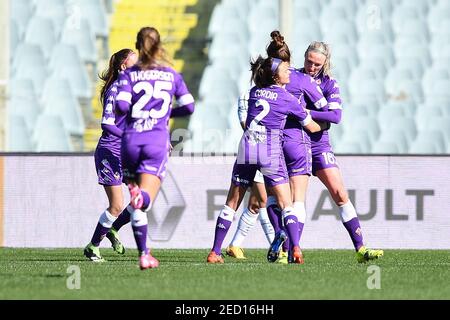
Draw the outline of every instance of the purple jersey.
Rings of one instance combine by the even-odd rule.
[[[328,110],[342,110],[340,92],[339,87],[335,79],[322,73],[320,73],[315,79],[316,84],[320,87],[326,100],[328,101]],[[329,139],[328,130],[324,130],[319,132],[310,134],[312,148],[314,143],[324,143],[329,144]],[[312,102],[306,101],[308,109],[313,110],[315,106]]]
[[[136,65],[120,73],[117,100],[119,104],[119,108],[121,112],[127,112],[126,125],[123,135],[132,136],[135,144],[148,144],[148,143],[165,145],[169,138],[169,118],[171,113],[172,103],[172,97],[175,96],[178,100],[178,104],[182,106],[192,104],[194,100],[187,87],[181,75],[169,67],[161,67],[143,70],[137,65]]]
[[[241,141],[238,153],[237,164],[233,173],[233,182],[239,185],[241,178],[246,175],[244,171],[248,168],[252,172],[256,169],[260,169],[264,176],[267,184],[271,186],[282,183],[286,183],[288,180],[286,166],[282,149],[282,138],[287,116],[291,116],[296,119],[300,125],[306,125],[311,121],[311,117],[307,113],[304,108],[304,103],[290,94],[286,89],[275,85],[265,88],[260,88],[254,87],[249,91],[248,112],[246,120],[246,130]]]
[[[103,101],[103,110],[101,123],[103,131],[94,154],[96,168],[99,184],[110,186],[122,184],[122,176],[121,156],[120,152],[121,148],[121,135],[125,125],[125,115],[120,116],[115,114],[117,90],[118,81],[115,81],[111,86],[106,89]]]
[[[122,140],[121,152],[123,169],[123,173],[126,178],[136,179],[136,174],[144,173],[156,175],[162,180],[165,175],[170,143],[169,134],[169,120],[172,108],[172,97],[176,96],[179,107],[184,107],[192,112],[193,108],[186,107],[193,106],[194,99],[188,90],[182,76],[169,67],[160,67],[143,70],[136,65],[120,73],[117,100],[117,105],[119,112],[126,113],[126,124]]]
[[[286,90],[292,94],[292,95],[310,106],[312,105],[314,109],[323,109],[327,104],[327,100],[325,99],[321,89],[316,83],[313,78],[297,69],[291,68],[290,81],[286,86]],[[284,132],[285,140],[291,140],[302,143],[303,142],[309,143],[309,135],[303,131],[296,120],[289,117],[287,120]]]
[[[116,98],[118,90],[117,87],[119,82],[115,81],[106,91],[103,101],[103,108],[101,124],[103,129],[103,131],[97,146],[111,150],[114,155],[120,156],[121,139],[120,132],[124,131],[125,125],[125,115],[117,115],[115,111],[116,107]],[[117,127],[115,131],[113,127]]]

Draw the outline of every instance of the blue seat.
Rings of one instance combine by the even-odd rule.
[[[71,93],[70,85],[66,79],[57,79],[55,82],[51,77],[46,83],[44,99],[43,100],[44,112],[47,114],[52,114],[60,116],[68,133],[75,136],[83,136],[85,129],[85,124],[81,109],[75,97]]]
[[[71,19],[67,19],[62,32],[61,41],[63,43],[73,45],[77,47],[80,58],[86,63],[97,64],[97,51],[94,37],[89,24],[86,19],[83,18],[78,21],[71,21]]]
[[[10,113],[8,117],[8,122],[7,141],[6,151],[11,152],[30,152],[34,151],[34,147],[31,139],[30,138],[30,132],[22,115],[14,113]]]
[[[88,100],[92,98],[92,84],[86,69],[79,56],[75,46],[64,44],[57,44],[52,53],[49,64],[50,69],[57,78],[63,79],[67,79],[69,83],[73,93],[76,97]]]
[[[38,17],[33,17],[30,21],[27,28],[25,36],[25,42],[30,44],[34,44],[40,47],[44,55],[45,59],[48,59],[52,50],[53,46],[57,43],[57,37],[55,33],[55,28],[53,25],[52,21],[46,18]]]
[[[40,115],[36,123],[35,129],[33,135],[33,140],[36,146],[34,151],[41,152],[72,152],[73,150],[69,135],[65,129],[62,121],[61,116],[53,114],[43,113],[45,114]]]

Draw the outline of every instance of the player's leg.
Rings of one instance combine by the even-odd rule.
[[[121,173],[120,156],[114,153],[108,148],[98,146],[95,151],[94,157],[99,184],[103,185],[109,201],[109,206],[100,216],[90,243],[84,248],[84,255],[92,261],[103,261],[103,260],[100,254],[99,245],[102,240],[110,230],[114,221],[116,220],[122,209],[123,203],[123,197],[121,187],[121,183],[122,177]]]
[[[110,230],[113,224],[117,217],[120,213],[123,202],[123,197],[121,188],[120,184],[119,186],[115,185],[116,186],[104,186],[109,202],[109,206],[100,216],[98,222],[91,240],[90,244],[85,248],[84,253],[86,257],[93,261],[101,261],[102,259],[100,255],[99,246],[100,243]]]
[[[131,204],[134,208],[131,217],[132,228],[140,257],[140,268],[143,269],[158,267],[159,261],[152,256],[148,247],[147,246],[148,221],[147,214],[151,208],[153,200],[156,196],[161,186],[161,181],[159,177],[155,175],[147,173],[140,173],[138,177],[138,181],[137,185],[129,184]]]
[[[339,207],[339,211],[341,218],[343,224],[350,236],[357,254],[356,253],[358,262],[362,262],[379,258],[383,255],[383,250],[375,250],[367,249],[364,245],[363,237],[358,216],[354,207],[348,196],[347,192],[345,189],[340,170],[336,167],[322,169],[317,171],[316,175],[327,188],[334,201]]]
[[[258,218],[264,233],[269,244],[273,242],[275,236],[275,232],[268,215],[267,208],[267,194],[262,174],[261,175],[262,180],[255,183],[255,191],[258,201],[259,210],[259,214]]]
[[[242,244],[249,232],[254,226],[257,220],[259,213],[259,202],[255,193],[256,183],[252,186],[247,208],[246,206],[243,211],[240,217],[236,231],[230,244],[226,249],[227,255],[238,259],[246,259],[242,248]]]
[[[309,175],[305,174],[301,175],[290,176],[290,185],[292,194],[293,204],[293,208],[295,212],[296,216],[298,220],[298,243],[290,242],[289,249],[290,254],[294,246],[300,246],[299,242],[301,238],[304,226],[306,219],[306,212],[305,205],[306,193],[308,185],[309,179]],[[301,254],[303,258],[303,254],[301,253]]]
[[[270,192],[276,197],[278,206],[281,210],[281,212],[287,235],[291,240],[294,244],[298,244],[298,218],[294,209],[292,205],[292,198],[289,183],[279,184],[270,186]],[[298,245],[293,245],[293,257],[295,263],[303,263],[300,249]]]
[[[207,258],[207,263],[222,263],[224,262],[221,254],[221,250],[223,242],[231,225],[237,209],[238,209],[244,197],[247,187],[241,184],[237,184],[232,180],[229,190],[225,204],[221,210],[216,222],[214,239],[213,246]]]

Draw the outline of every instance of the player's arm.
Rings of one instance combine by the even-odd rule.
[[[103,107],[103,111],[101,125],[102,130],[117,137],[122,137],[123,131],[116,126],[115,121],[115,110],[114,105],[115,101],[113,96],[110,95],[106,97],[105,98],[103,102],[104,106]]]
[[[195,108],[195,104],[194,99],[192,95],[189,91],[181,75],[177,74],[177,79],[175,83],[176,88],[175,95],[177,102],[177,107],[172,109],[170,116],[171,118],[182,117],[190,115],[194,112]]]
[[[311,115],[314,120],[321,121],[325,121],[337,124],[340,123],[342,116],[342,102],[340,96],[340,92],[339,87],[336,81],[333,78],[324,90],[324,96],[328,102],[327,110],[322,112],[313,110],[311,111]]]
[[[300,101],[296,99],[292,100],[293,104],[293,105],[290,112],[291,115],[298,119],[303,128],[309,132],[314,133],[323,130],[323,127],[312,119],[309,110],[305,109],[305,104]]]
[[[118,81],[119,83],[118,88],[118,92],[116,98],[116,113],[120,114],[124,114],[128,112],[130,108],[131,104],[132,94],[131,82],[128,76],[125,72],[124,73],[123,71],[119,73]]]
[[[242,129],[245,130],[246,128],[246,120],[248,111],[248,107],[249,91],[247,91],[247,92],[241,95],[238,100],[238,116]]]

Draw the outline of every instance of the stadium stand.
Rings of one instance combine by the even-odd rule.
[[[293,14],[292,39],[287,39],[293,54],[294,66],[302,67],[303,53],[309,43],[315,39],[331,43],[333,72],[340,84],[344,110],[342,123],[331,130],[340,137],[332,137],[336,152],[355,153],[448,153],[448,117],[450,113],[450,1],[442,0],[362,0],[304,0],[294,1]],[[229,122],[220,128],[234,142],[215,146],[201,144],[202,138],[185,146],[187,150],[193,152],[236,152],[235,146],[241,137],[242,131],[232,123],[238,121],[236,114],[237,97],[249,86],[248,59],[258,54],[263,54],[269,39],[270,28],[278,29],[279,11],[276,2],[222,0],[214,9],[208,30],[212,40],[209,52],[209,63],[199,84],[202,89],[200,107],[193,116],[190,128],[194,135],[201,135],[207,121],[217,121],[217,106],[225,107]],[[215,99],[209,99],[210,93],[225,88],[226,96],[220,105]],[[440,123],[441,131],[431,130],[423,124],[438,120],[429,115],[444,118]],[[241,69],[237,88],[224,82],[236,80],[232,74],[240,65]],[[232,21],[232,27],[222,28],[224,21]],[[229,56],[239,60],[230,68]],[[259,16],[258,23],[254,23],[255,16]],[[272,10],[262,10],[271,6]],[[359,133],[367,130],[367,134]]]
[[[48,97],[52,91],[45,89],[47,83],[68,80],[67,109],[77,116],[70,125],[65,118],[60,119],[72,145],[63,148],[75,151],[92,151],[100,134],[101,106],[98,97],[100,85],[96,76],[105,66],[110,54],[124,47],[134,48],[134,37],[138,29],[150,21],[160,30],[169,56],[174,57],[174,66],[178,71],[187,70],[194,76],[185,77],[198,102],[198,106],[191,118],[189,128],[194,139],[185,145],[185,152],[234,152],[242,133],[237,123],[236,102],[239,95],[249,88],[249,58],[264,52],[271,29],[277,29],[280,12],[276,1],[262,0],[225,0],[217,1],[189,0],[156,1],[134,0],[15,0],[11,2],[10,22],[11,73],[8,106],[8,145],[14,150],[36,151],[38,146],[34,140],[22,143],[14,141],[11,135],[25,124],[30,135],[35,136],[37,118],[51,110],[58,110]],[[345,147],[340,139],[333,138],[337,150],[346,152],[407,153],[418,151],[430,129],[423,124],[438,117],[447,119],[450,115],[450,0],[303,0],[293,2],[294,23],[292,27],[292,39],[288,39],[295,66],[302,66],[304,49],[313,40],[325,40],[331,44],[333,72],[340,84],[344,110],[342,124],[333,127],[332,133],[348,140],[350,146]],[[362,118],[369,120],[367,146],[349,138],[352,131],[362,131],[357,122]],[[179,53],[184,50],[194,29],[210,44],[202,51],[202,43],[197,37],[194,51],[189,45],[189,65]],[[203,137],[205,128],[214,128],[228,138],[227,143],[202,145],[207,139]],[[450,149],[447,133],[441,131],[443,143],[427,147],[420,152],[445,153]],[[404,132],[398,142],[388,138],[391,131],[384,130],[386,118],[398,120],[392,126]],[[206,20],[193,7],[211,6]],[[200,58],[208,54],[207,66],[191,57]],[[82,142],[78,141],[80,132],[84,132]],[[40,141],[40,146],[52,144]]]

